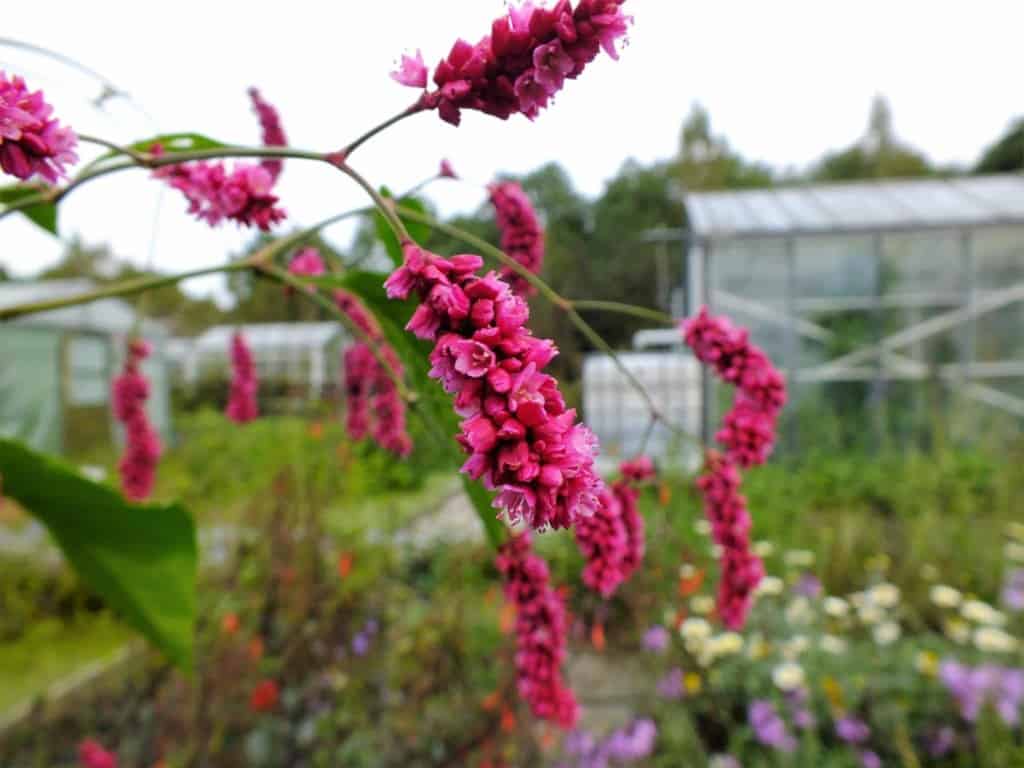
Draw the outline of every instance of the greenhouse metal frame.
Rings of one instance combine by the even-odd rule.
[[[734,192],[695,193],[684,196],[689,226],[684,232],[653,233],[651,238],[683,240],[688,313],[705,304],[751,327],[753,337],[787,374],[795,406],[828,384],[861,384],[867,396],[875,442],[884,440],[888,424],[876,417],[901,385],[910,409],[921,410],[921,392],[904,389],[924,381],[939,382],[947,393],[985,407],[989,417],[1024,419],[1024,215],[1024,176],[1018,174],[941,179],[861,182]],[[722,406],[722,391],[704,375],[702,433],[709,439]],[[859,338],[837,340],[836,319],[860,328]],[[800,429],[791,417],[785,426],[786,442],[796,443]],[[975,420],[953,431],[979,433],[982,422]]]

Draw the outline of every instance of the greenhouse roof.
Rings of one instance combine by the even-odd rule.
[[[321,322],[317,323],[277,323],[234,325],[220,325],[211,327],[195,340],[195,350],[201,354],[211,352],[223,354],[227,349],[233,334],[238,330],[242,333],[251,349],[255,351],[291,348],[320,348],[332,343],[343,334],[342,326],[335,322]]]
[[[84,304],[47,311],[22,317],[12,322],[39,327],[71,329],[77,331],[113,334],[127,334],[135,327],[136,313],[131,304],[121,299],[108,298]],[[69,297],[88,292],[97,286],[92,280],[82,278],[24,282],[18,281],[0,282],[0,308],[11,307],[32,302]],[[166,336],[165,328],[158,322],[146,320],[143,331],[149,336]]]
[[[796,186],[757,190],[692,193],[684,196],[690,230],[700,237],[715,238],[882,231],[1004,224],[1024,224],[1024,174],[1005,174],[948,179],[889,180]]]

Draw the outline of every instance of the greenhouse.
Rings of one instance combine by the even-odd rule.
[[[684,233],[688,311],[704,304],[751,328],[753,336],[793,381],[784,438],[786,446],[905,445],[948,437],[972,441],[999,426],[1018,432],[1024,411],[1024,176],[1005,175],[912,181],[892,180],[731,192],[693,193],[684,198],[690,228]],[[722,412],[725,393],[705,376],[703,429],[706,436]]]
[[[341,373],[341,352],[348,338],[343,326],[334,322],[313,323],[274,323],[214,326],[190,343],[177,338],[172,346],[182,385],[188,389],[209,385],[225,388],[228,380],[230,342],[234,333],[241,332],[254,356],[260,386],[261,400],[267,400],[271,407],[287,404],[268,401],[282,399],[292,404],[331,398],[337,391]]]
[[[121,367],[125,338],[139,328],[154,348],[143,367],[153,389],[147,404],[151,419],[167,439],[170,432],[169,382],[164,351],[167,335],[161,324],[144,320],[140,326],[134,307],[122,300],[106,299],[96,302],[44,312],[0,324],[0,436],[15,437],[40,450],[63,453],[87,450],[118,435],[119,428],[110,410],[110,383]],[[87,279],[0,283],[0,308],[85,293],[96,286]]]

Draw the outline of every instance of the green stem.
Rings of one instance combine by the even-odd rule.
[[[370,129],[343,148],[338,154],[341,162],[345,162],[357,148],[376,135],[391,126],[412,115],[424,110],[421,101],[417,100],[414,104],[397,114]]]
[[[131,157],[137,164],[144,164],[148,162],[150,156],[145,153],[141,153],[129,147],[122,146],[101,138],[79,133],[76,137],[82,142],[94,144],[105,147],[113,152]]]
[[[387,220],[401,243],[409,242],[411,239],[404,224],[395,212],[394,202],[386,199],[360,174],[346,163],[335,163],[336,167],[359,184],[373,201],[377,208]]]
[[[669,314],[656,310],[640,306],[613,301],[595,300],[571,300],[572,306],[578,310],[598,310],[633,316],[666,325],[675,325],[678,321]]]
[[[0,321],[5,321],[26,315],[83,304],[103,299],[130,295],[176,283],[193,278],[217,273],[249,269],[252,265],[246,260],[174,274],[135,278],[73,296],[38,301],[0,309]]]

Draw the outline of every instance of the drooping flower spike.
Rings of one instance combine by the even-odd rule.
[[[517,608],[515,629],[517,646],[515,661],[518,691],[536,717],[547,720],[565,729],[574,727],[578,719],[578,706],[572,691],[563,679],[561,668],[565,660],[567,635],[565,608],[562,599],[550,583],[548,566],[533,550],[529,532],[525,531],[512,537],[502,546],[496,559],[496,565],[503,579],[505,598]]]
[[[143,501],[151,495],[154,484],[156,468],[162,452],[160,435],[150,422],[145,407],[150,391],[149,383],[141,369],[142,361],[150,354],[150,345],[143,340],[138,338],[129,340],[122,372],[114,380],[112,387],[112,400],[115,418],[125,427],[125,449],[118,466],[122,489],[126,497],[133,501]]]
[[[533,205],[521,186],[514,182],[495,183],[489,187],[490,200],[495,210],[496,221],[501,235],[500,243],[502,250],[533,274],[539,274],[543,261],[545,248],[544,233]],[[524,296],[530,296],[536,291],[528,281],[509,267],[503,267],[499,272],[499,278],[509,283],[513,290]]]
[[[639,511],[637,484],[654,477],[653,461],[644,455],[632,461],[623,462],[620,466],[622,477],[601,493],[599,498],[600,504],[593,516],[578,520],[574,530],[578,548],[585,559],[582,579],[585,585],[607,598],[611,597],[622,583],[628,580],[642,562],[645,549],[644,521]]]
[[[73,164],[78,158],[74,150],[77,144],[77,136],[70,128],[61,126],[57,120],[52,118],[53,108],[46,102],[42,91],[29,92],[23,79],[17,75],[9,77],[0,69],[0,167],[4,172],[24,181],[38,175],[51,184],[66,176],[66,165]]]
[[[407,456],[414,446],[407,430],[405,404],[389,372],[376,358],[367,343],[358,341],[348,347],[343,354],[344,379],[347,397],[346,406],[346,428],[351,439],[360,440],[369,435],[381,447],[400,456]],[[362,302],[351,292],[340,289],[335,292],[335,300],[338,307],[374,344],[378,352],[396,376],[404,376],[404,370],[398,355],[386,340],[378,324]]]
[[[575,411],[567,408],[554,378],[541,372],[557,352],[551,340],[535,338],[526,326],[529,314],[528,304],[494,273],[477,274],[484,262],[477,255],[458,255],[445,260],[408,241],[404,246],[404,264],[391,274],[385,284],[388,297],[404,299],[414,294],[421,300],[406,328],[420,338],[435,342],[429,376],[440,380],[446,392],[454,396],[455,411],[463,418],[458,442],[470,456],[461,470],[498,493],[493,505],[512,521],[523,520],[533,529],[566,528],[595,512],[603,484],[593,468],[598,443],[592,432],[577,421]]]
[[[247,423],[258,418],[258,408],[257,395],[258,385],[256,368],[251,351],[242,333],[237,331],[232,337],[230,351],[232,370],[229,398],[226,411],[228,418],[237,423]]]
[[[259,90],[252,86],[248,92],[262,129],[262,143],[268,147],[282,147],[287,146],[288,142],[281,123],[278,111],[269,103],[263,99]],[[276,181],[283,168],[283,160],[279,158],[266,158],[260,161],[260,165],[270,174],[272,183]]]
[[[541,8],[528,1],[509,8],[508,12],[493,22],[489,33],[475,45],[458,38],[447,57],[435,67],[433,79],[436,89],[423,94],[419,105],[428,109],[437,109],[443,120],[458,126],[463,108],[476,110],[505,119],[518,112],[533,120],[563,86],[566,80],[577,78],[602,49],[614,59],[618,57],[616,44],[625,34],[631,19],[620,10],[624,0],[579,0],[574,7],[570,0],[558,0],[551,9]],[[404,57],[402,67],[393,77],[401,83],[419,88],[425,86],[426,70],[421,61]]]

